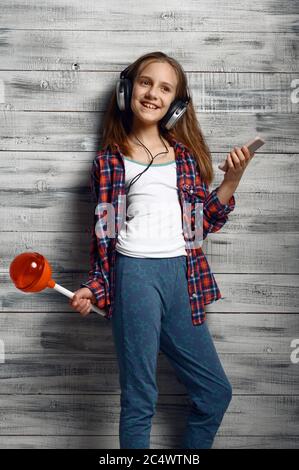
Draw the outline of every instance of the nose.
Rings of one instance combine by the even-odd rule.
[[[157,94],[153,88],[152,88],[148,90],[146,94],[146,98],[150,100],[157,100]]]

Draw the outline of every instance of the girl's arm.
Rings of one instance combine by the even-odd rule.
[[[108,250],[111,239],[106,236],[104,237],[98,237],[96,234],[96,228],[97,222],[100,226],[103,221],[99,212],[95,210],[94,215],[92,231],[92,237],[90,247],[90,263],[89,278],[86,282],[81,284],[80,287],[87,287],[91,290],[95,297],[99,308],[104,309],[107,305],[107,292],[109,267],[108,256]],[[103,166],[105,166],[105,159],[101,159],[101,155],[98,155],[93,161],[90,180],[90,186],[93,199],[96,203],[96,205],[109,200],[109,190],[108,173],[107,171],[103,172]]]
[[[206,194],[203,206],[203,240],[211,232],[216,232],[220,230],[227,221],[229,213],[235,209],[235,200],[234,193],[247,166],[254,154],[251,155],[247,147],[243,145],[242,150],[236,146],[233,151],[231,151],[227,158],[228,165],[228,169],[221,184],[210,193],[207,183],[202,183]]]
[[[233,194],[238,186],[245,169],[250,161],[254,154],[254,152],[251,156],[247,146],[243,146],[242,149],[235,147],[233,151],[230,152],[227,157],[228,169],[221,184],[217,189],[218,198],[222,204],[227,204]]]
[[[219,196],[219,192],[221,189],[221,185],[210,192],[209,191],[209,186],[205,183],[203,184],[206,195],[203,204],[203,239],[205,239],[209,233],[213,233],[219,231],[228,220],[228,215],[234,210],[235,206],[235,198],[233,194],[233,191],[228,194],[231,195],[227,198],[227,202],[222,202]]]

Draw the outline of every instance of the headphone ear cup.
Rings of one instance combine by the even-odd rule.
[[[130,109],[131,95],[132,87],[131,80],[127,78],[121,78],[117,81],[116,86],[116,93],[117,103],[120,110],[121,111],[129,111]]]
[[[187,104],[183,101],[179,99],[172,102],[167,112],[164,117],[160,120],[160,124],[162,128],[169,130],[176,125],[176,124],[186,111],[187,109]]]
[[[132,83],[130,79],[127,78],[126,77],[124,87],[125,85],[125,111],[127,112],[131,110],[131,101],[132,87]]]
[[[123,110],[124,106],[124,102],[123,85],[123,81],[122,79],[118,79],[116,83],[116,90],[115,88],[117,104],[119,110]]]

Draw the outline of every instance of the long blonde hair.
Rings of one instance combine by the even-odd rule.
[[[195,158],[202,178],[206,182],[210,184],[214,177],[211,154],[202,132],[196,116],[192,101],[191,95],[190,100],[186,111],[177,123],[170,131],[159,127],[161,135],[170,143],[167,137],[171,137],[177,140],[186,146]],[[115,88],[106,111],[103,122],[102,147],[105,150],[109,145],[112,150],[115,148],[115,143],[119,146],[124,155],[129,155],[133,152],[127,139],[132,127],[132,121],[133,115],[132,111],[126,114],[120,111],[117,105],[116,91]],[[131,64],[128,70],[127,76],[133,83],[138,74],[139,68],[144,62],[168,62],[175,70],[178,80],[178,84],[175,98],[181,98],[186,96],[187,80],[185,73],[181,66],[174,58],[170,57],[162,52],[158,51],[145,54],[138,58],[135,62]]]

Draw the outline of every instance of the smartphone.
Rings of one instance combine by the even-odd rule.
[[[246,144],[246,145],[248,148],[251,155],[258,149],[263,145],[264,145],[265,141],[261,138],[258,136],[255,137],[255,138]],[[220,169],[225,172],[228,170],[227,165],[227,161],[225,160],[219,164],[218,167]]]

